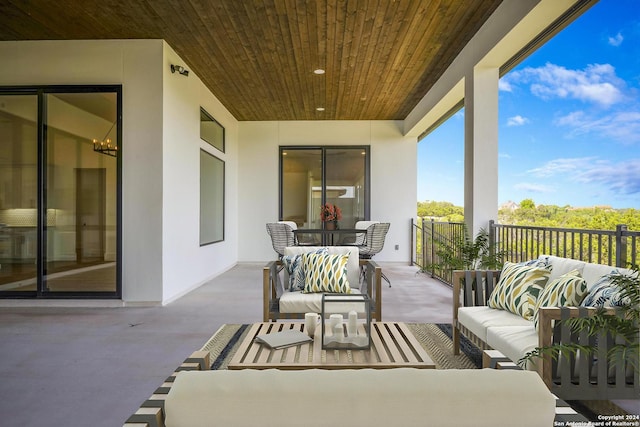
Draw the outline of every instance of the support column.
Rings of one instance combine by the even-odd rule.
[[[498,88],[499,72],[498,68],[473,68],[465,78],[465,170],[464,211],[465,221],[471,237],[475,237],[480,228],[488,229],[490,219],[497,220],[498,204]]]

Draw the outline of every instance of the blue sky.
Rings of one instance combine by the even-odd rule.
[[[640,208],[640,0],[601,0],[594,6],[501,79],[499,98],[499,204],[531,198],[538,204],[547,204],[581,206],[609,205],[615,208]],[[464,117],[463,109],[418,144],[418,200],[448,201],[462,207],[464,195],[463,176]]]

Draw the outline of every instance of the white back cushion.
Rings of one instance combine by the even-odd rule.
[[[541,255],[539,259],[548,259],[553,268],[552,269],[548,282],[548,283],[557,278],[558,278],[571,271],[576,270],[582,275],[586,263],[582,261],[559,257],[551,255]]]
[[[632,271],[624,268],[620,268],[612,266],[597,264],[590,263],[585,266],[582,276],[586,281],[588,290],[590,291],[598,280],[603,276],[608,275],[613,273],[628,274]]]
[[[593,286],[602,276],[617,272],[624,274],[628,274],[632,271],[628,269],[593,263],[587,263],[582,261],[569,259],[550,255],[541,255],[538,259],[543,259],[547,258],[553,267],[550,277],[549,282],[575,269],[578,270],[587,283],[588,290],[590,290]]]
[[[426,426],[453,427],[463,426],[490,427],[512,425],[523,427],[552,426],[555,414],[555,399],[537,373],[517,370],[477,369],[451,370],[398,368],[394,369],[357,369],[255,370],[251,369],[231,370],[185,371],[178,373],[165,402],[166,427],[253,426],[358,426],[387,426],[420,427]]]
[[[278,223],[289,225],[293,230],[297,230],[297,224],[293,221],[278,221]]]

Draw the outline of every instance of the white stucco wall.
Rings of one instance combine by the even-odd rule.
[[[163,186],[164,190],[163,211],[163,255],[164,301],[168,302],[199,286],[207,280],[235,265],[238,251],[237,194],[238,123],[225,107],[215,98],[192,71],[188,77],[170,71],[170,64],[187,66],[169,45],[164,42],[164,56],[162,68],[164,77],[163,95]],[[200,148],[225,161],[225,224],[224,241],[203,246],[199,246],[200,200]],[[225,153],[221,152],[200,138],[200,107],[202,107],[225,128]]]
[[[173,300],[232,266],[237,260],[237,206],[236,202],[237,178],[237,123],[231,115],[203,85],[193,72],[186,78],[170,72],[169,63],[184,63],[163,40],[104,40],[100,41],[38,41],[0,42],[0,86],[32,85],[88,85],[121,84],[123,88],[123,198],[122,202],[123,300],[129,303],[166,302]],[[199,215],[199,148],[216,151],[199,139],[199,106],[205,107],[227,130],[227,153],[217,155],[226,162],[226,227],[225,242],[200,248],[198,239]]]
[[[395,121],[283,121],[279,122],[239,122],[239,193],[239,261],[248,262],[266,261],[276,258],[264,224],[278,220],[278,147],[289,145],[371,145],[371,219],[391,223],[383,251],[374,258],[378,261],[408,262],[410,251],[410,219],[416,215],[417,174],[416,169],[417,144],[415,137],[404,137],[401,131],[403,122]]]

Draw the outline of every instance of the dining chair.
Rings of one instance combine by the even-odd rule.
[[[357,221],[354,226],[354,228],[360,230],[364,232],[355,234],[355,240],[353,245],[360,246],[364,246],[366,241],[366,231],[371,224],[376,224],[381,221]]]
[[[296,223],[291,221],[281,221],[273,223],[266,223],[267,232],[271,238],[273,248],[278,255],[278,259],[281,259],[284,254],[284,248],[288,246],[296,246],[294,231],[297,227]]]
[[[374,222],[366,229],[364,244],[358,246],[359,248],[359,254],[361,259],[370,259],[382,250],[384,245],[385,239],[391,223],[387,223]],[[390,281],[383,272],[382,277],[391,287]]]

